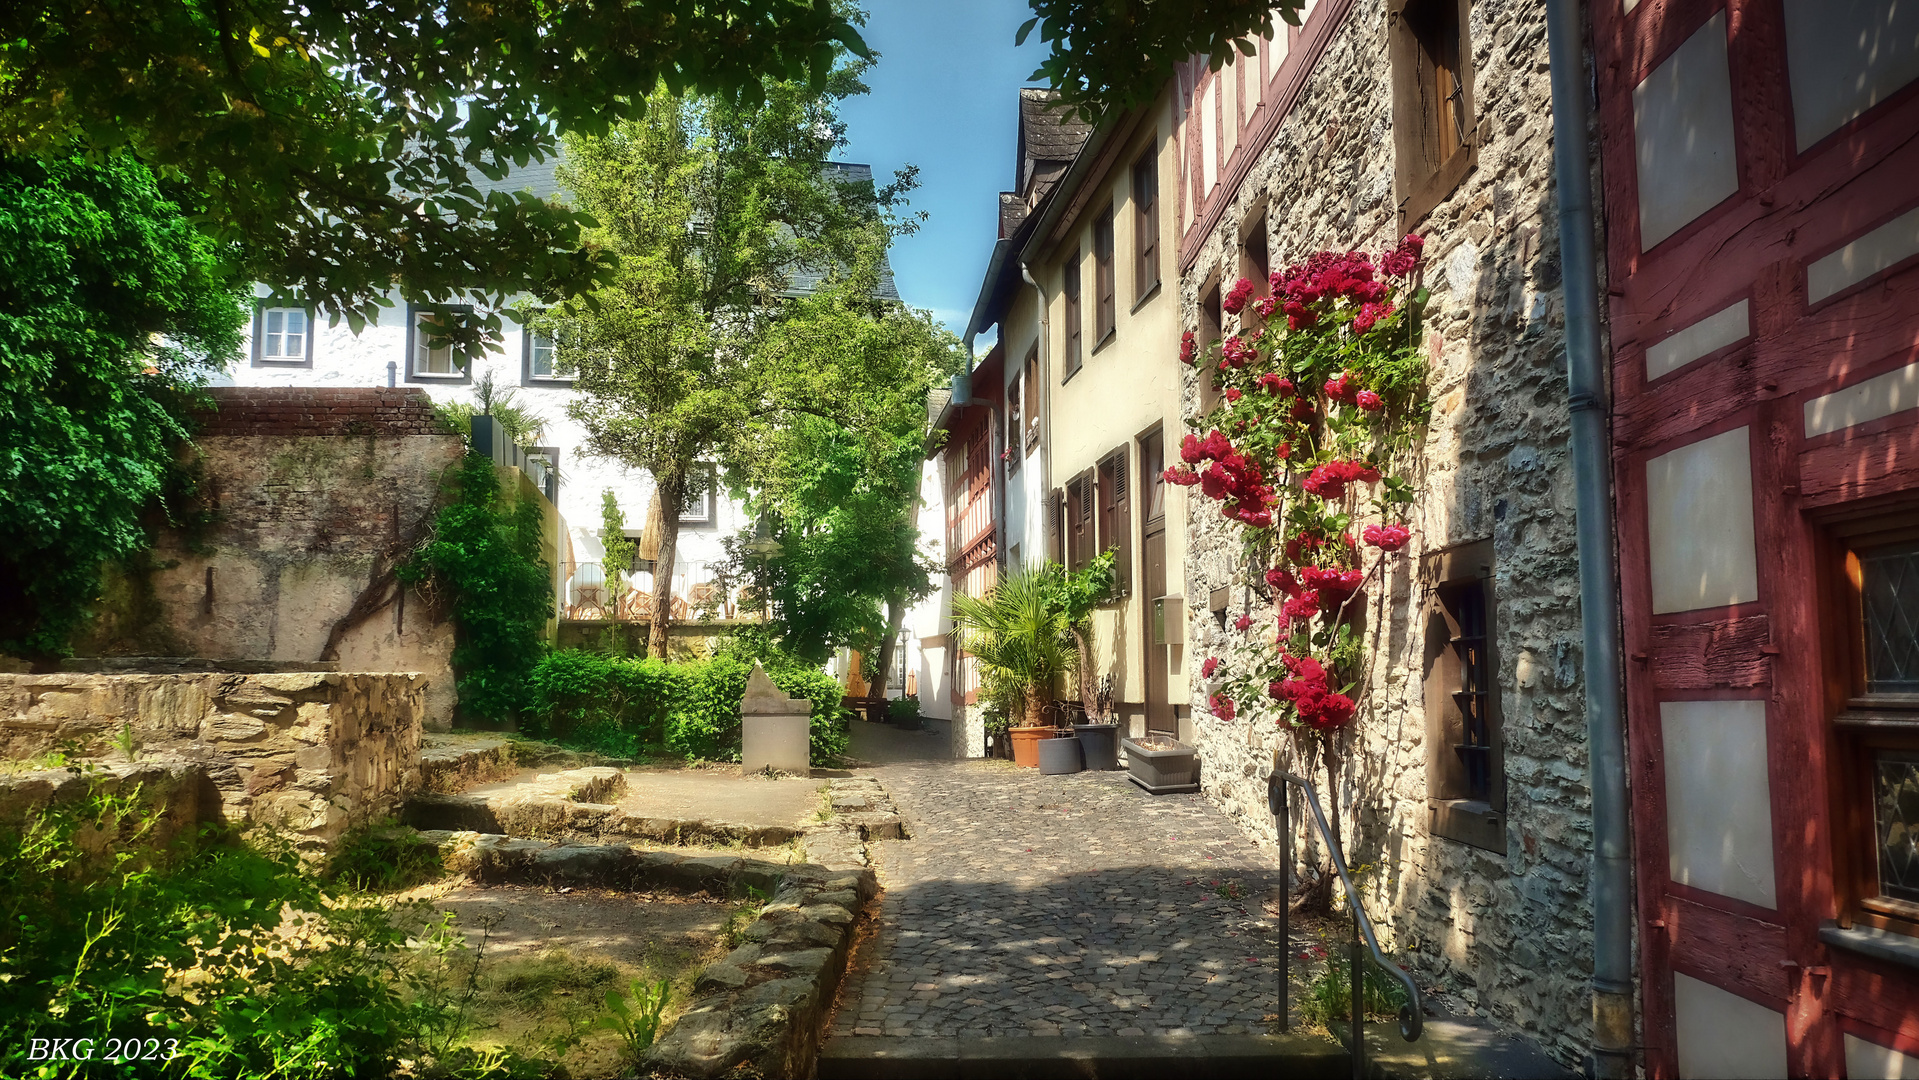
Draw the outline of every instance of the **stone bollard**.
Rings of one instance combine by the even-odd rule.
[[[808,699],[792,699],[778,689],[757,662],[745,690],[742,705],[742,772],[749,775],[768,769],[805,776],[809,774],[810,714],[813,705]]]

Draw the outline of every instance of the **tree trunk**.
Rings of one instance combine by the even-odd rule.
[[[658,555],[654,571],[654,604],[648,638],[647,655],[662,660],[667,658],[668,629],[671,623],[672,584],[681,512],[685,501],[686,471],[683,466],[664,474],[656,474],[656,497],[661,503],[661,526]]]
[[[1093,655],[1090,625],[1083,627],[1074,627],[1072,631],[1078,655],[1078,670],[1076,676],[1082,706],[1085,712],[1086,721],[1090,723],[1096,720],[1098,690],[1093,675]]]
[[[1024,720],[1025,726],[1045,726],[1045,703],[1042,689],[1038,683],[1029,683],[1026,688],[1024,704],[1025,714]]]
[[[898,635],[905,615],[904,602],[891,597],[887,601],[888,622],[885,634],[880,643],[876,658],[877,676],[869,686],[868,705],[868,719],[876,723],[886,719],[886,691]]]

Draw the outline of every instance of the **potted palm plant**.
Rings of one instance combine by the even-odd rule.
[[[1006,701],[1015,764],[1033,767],[1039,766],[1039,741],[1055,733],[1045,714],[1055,677],[1073,666],[1070,622],[1055,595],[1056,569],[1045,565],[1016,569],[977,598],[960,595],[953,597],[954,620],[960,646],[979,663],[983,691],[989,688]]]

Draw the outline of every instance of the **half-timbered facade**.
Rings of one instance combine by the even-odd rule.
[[[1610,0],[1591,4],[1607,227],[1615,450],[1646,1064],[1649,1076],[1919,1076],[1919,624],[1919,205],[1919,6],[1873,0]]]

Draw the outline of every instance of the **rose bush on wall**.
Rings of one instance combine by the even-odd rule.
[[[1234,645],[1203,663],[1212,714],[1222,721],[1277,705],[1277,722],[1318,741],[1331,780],[1334,774],[1332,735],[1349,725],[1359,708],[1354,689],[1362,683],[1363,646],[1353,620],[1366,583],[1405,547],[1411,535],[1404,519],[1415,494],[1404,473],[1416,433],[1429,416],[1417,318],[1426,290],[1413,287],[1423,241],[1412,234],[1375,259],[1361,252],[1321,252],[1270,277],[1271,296],[1253,300],[1254,282],[1241,278],[1222,302],[1227,313],[1257,312],[1264,327],[1244,325],[1215,346],[1184,335],[1181,360],[1213,372],[1223,393],[1219,407],[1192,421],[1180,449],[1181,463],[1165,469],[1165,481],[1197,488],[1242,530],[1248,583],[1243,604]],[[1280,608],[1273,633],[1254,633],[1250,595],[1256,590]],[[1356,531],[1356,522],[1368,515],[1378,520]]]

